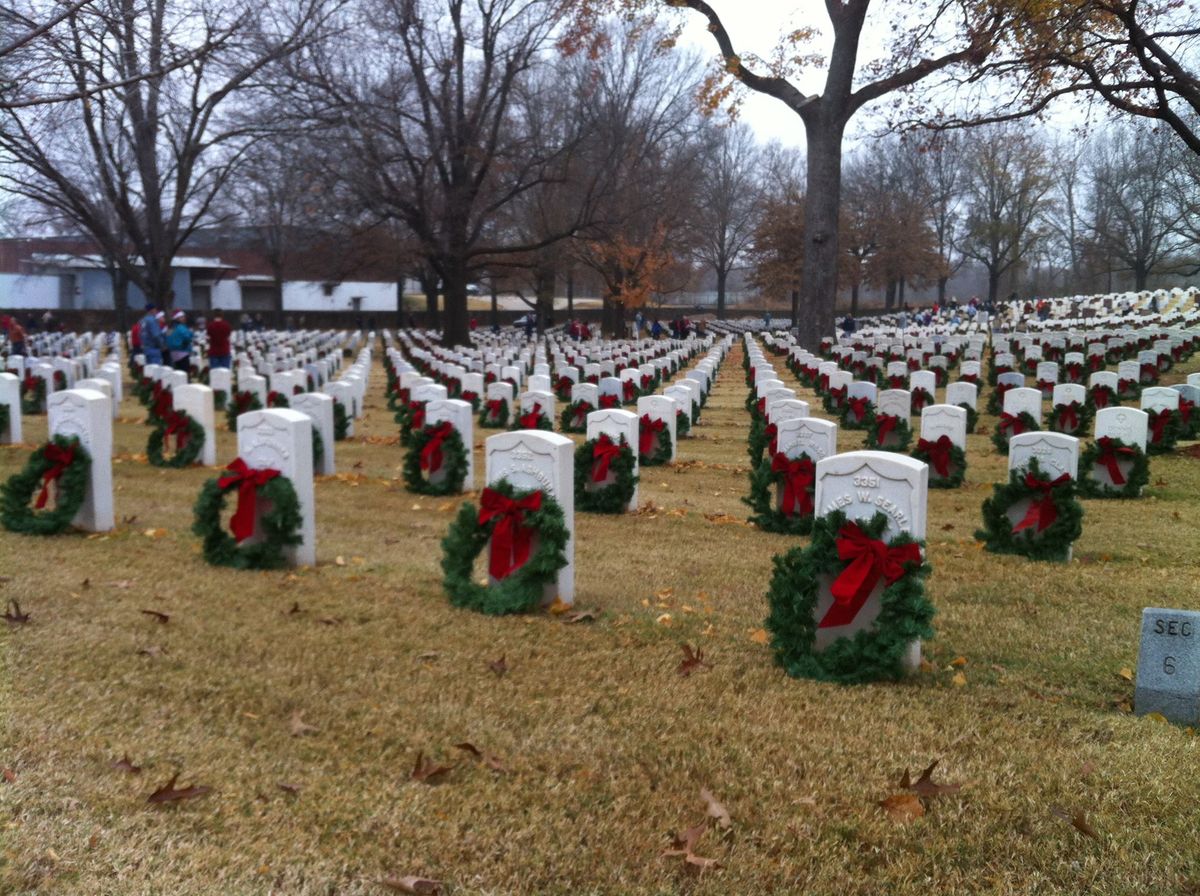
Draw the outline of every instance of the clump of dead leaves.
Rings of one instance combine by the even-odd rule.
[[[911,781],[907,767],[899,783],[900,791],[882,800],[878,803],[892,820],[902,824],[910,823],[924,816],[926,812],[926,803],[936,797],[958,793],[961,788],[961,784],[940,784],[932,780],[932,775],[940,760],[934,760],[921,774],[915,782]]]

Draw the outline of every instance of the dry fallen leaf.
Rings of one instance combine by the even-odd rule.
[[[717,800],[707,788],[700,789],[700,798],[705,804],[708,816],[714,819],[719,827],[723,829],[728,829],[733,824],[729,813],[725,806]]]
[[[910,783],[909,773],[906,768],[899,785],[906,790],[910,790],[924,797],[933,797],[955,793],[961,789],[961,784],[951,784],[947,785],[934,783],[931,777],[940,760],[934,760],[928,767],[924,769],[917,781]]]
[[[507,773],[508,769],[504,765],[502,760],[496,755],[486,751],[481,750],[473,744],[469,742],[463,742],[453,745],[455,748],[468,753],[474,758],[481,761],[485,765],[494,771],[501,773]]]
[[[124,771],[130,774],[139,774],[142,770],[140,766],[134,765],[127,754],[124,754],[122,759],[114,761],[110,764],[113,769],[117,770]]]
[[[704,660],[703,651],[697,648],[693,648],[690,644],[685,643],[680,645],[684,656],[677,668],[679,675],[683,677],[687,677],[693,672],[702,667],[711,667],[711,664]]]
[[[1129,667],[1123,667],[1117,673],[1120,678],[1132,682],[1134,679],[1133,670]]]
[[[1092,839],[1099,841],[1101,838],[1097,832],[1086,819],[1082,809],[1072,814],[1059,807],[1051,807],[1051,813],[1061,819],[1068,822],[1078,831],[1082,834]]]
[[[380,881],[381,885],[390,889],[409,894],[422,894],[422,896],[436,896],[441,893],[442,882],[416,876],[407,876],[401,877],[389,876]]]
[[[561,615],[569,612],[572,608],[572,604],[562,601],[561,597],[557,596],[547,607],[548,612],[553,615]]]
[[[952,677],[951,682],[954,687],[963,687],[968,683],[965,675],[963,672],[959,671]]]
[[[565,616],[565,621],[569,624],[594,621],[598,619],[600,612],[600,608],[593,608],[585,610],[581,610],[570,613]]]
[[[173,803],[199,797],[212,792],[212,788],[205,786],[195,786],[176,789],[175,784],[179,775],[175,773],[167,783],[155,791],[148,797],[147,802],[153,804]]]
[[[319,733],[319,729],[303,721],[301,713],[297,711],[292,714],[289,724],[291,735],[297,737]]]
[[[421,654],[416,657],[418,662],[431,662],[437,660],[441,654],[435,651],[430,651]]]
[[[490,670],[499,677],[503,677],[509,669],[506,661],[506,657],[503,655],[495,660],[489,661],[487,665]]]
[[[281,790],[292,795],[297,795],[301,789],[300,785],[293,784],[282,782],[277,782],[276,786]]]
[[[966,665],[968,661],[964,656],[959,656],[951,661],[950,665],[954,667],[962,667]]]
[[[145,530],[142,534],[146,537],[157,540],[166,536],[169,532],[164,528],[154,528]]]
[[[11,625],[24,624],[30,622],[30,614],[22,612],[20,605],[16,599],[10,599],[3,617],[5,621]]]
[[[167,624],[170,619],[170,615],[151,609],[141,609],[140,612],[155,619],[159,624]]]
[[[413,770],[410,775],[411,780],[423,783],[436,783],[438,779],[453,769],[454,765],[444,766],[436,764],[433,760],[425,758],[423,753],[419,752]]]
[[[879,804],[892,820],[901,823],[908,823],[923,817],[925,810],[918,796],[913,793],[899,793],[882,800]]]
[[[137,655],[147,656],[153,659],[157,659],[158,658],[166,653],[166,649],[157,645],[149,645],[149,646],[141,648],[137,651]]]
[[[700,838],[708,827],[705,822],[685,830],[682,835],[677,835],[673,840],[672,848],[663,852],[661,857],[683,857],[685,864],[697,869],[701,872],[721,867],[716,860],[705,858],[696,854],[695,848]]]
[[[750,638],[753,642],[761,645],[765,645],[769,643],[770,639],[769,635],[765,629],[760,628],[756,630],[751,634]]]

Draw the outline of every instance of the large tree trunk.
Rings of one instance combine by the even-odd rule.
[[[419,277],[420,286],[425,297],[426,314],[425,327],[430,328],[437,327],[438,314],[439,286],[440,278],[436,272],[426,269]]]
[[[574,309],[573,305],[574,299],[574,281],[573,270],[568,270],[566,277],[566,285],[567,313],[569,318],[573,318],[574,314]]]
[[[938,278],[937,285],[937,299],[939,306],[944,306],[948,281],[949,277],[943,276]]]
[[[1135,282],[1135,291],[1141,291],[1146,289],[1149,273],[1149,269],[1147,265],[1140,261],[1134,263],[1133,270]]]
[[[990,302],[995,303],[998,298],[999,283],[1001,278],[1001,272],[989,269],[988,274],[988,298]]]
[[[824,114],[805,122],[808,149],[804,231],[804,260],[801,275],[801,302],[800,317],[797,322],[799,342],[812,351],[818,350],[822,337],[833,335],[839,255],[838,227],[840,198],[842,125],[831,123]]]
[[[721,320],[725,320],[727,315],[726,310],[726,290],[728,271],[720,267],[716,269],[717,279],[717,302],[716,311],[717,319]]]
[[[467,287],[469,272],[465,257],[447,259],[444,265],[443,288],[443,299],[442,342],[443,346],[469,345],[469,322],[467,312]]]
[[[116,315],[117,328],[119,332],[126,333],[128,326],[128,276],[118,267],[112,267],[110,271],[114,308]]]
[[[536,320],[538,337],[542,335],[552,315],[557,273],[553,265],[545,265],[538,268],[536,284]]]
[[[851,297],[850,312],[851,316],[858,316],[859,302],[860,284],[856,282],[852,284],[851,291]]]

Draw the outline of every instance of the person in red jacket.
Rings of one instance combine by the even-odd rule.
[[[207,325],[209,364],[211,368],[231,368],[231,348],[230,344],[231,326],[224,318],[222,310],[218,309],[213,311],[213,318]]]

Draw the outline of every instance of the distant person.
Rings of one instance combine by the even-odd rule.
[[[526,340],[532,338],[534,330],[534,323],[533,316],[529,314],[525,315],[524,330]]]
[[[843,320],[841,326],[842,332],[848,336],[853,334],[856,329],[856,322],[852,315],[847,315]]]
[[[771,328],[772,320],[772,316],[769,310],[764,313],[764,321],[765,329],[769,330]]]
[[[26,353],[26,335],[24,330],[21,325],[17,320],[15,316],[5,317],[4,329],[10,344],[10,353],[13,355],[19,355],[24,356]]]
[[[145,314],[138,324],[141,343],[141,350],[147,364],[163,365],[163,352],[165,348],[165,337],[157,316],[157,307],[153,302],[145,304]]]
[[[171,328],[166,337],[166,343],[171,365],[174,369],[188,373],[190,368],[190,357],[193,339],[193,335],[186,323],[186,314],[182,311],[176,311],[172,318]]]
[[[207,326],[209,360],[209,368],[231,368],[231,346],[230,342],[232,327],[224,318],[222,310],[214,310],[212,321]]]
[[[660,320],[656,319],[651,328],[651,336],[656,340],[661,339],[664,334],[664,329]]]

